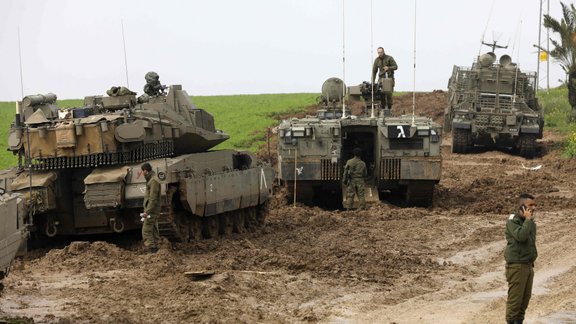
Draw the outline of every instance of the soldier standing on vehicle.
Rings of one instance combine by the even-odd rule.
[[[354,157],[348,160],[344,169],[344,178],[349,180],[347,187],[347,206],[345,206],[347,210],[351,210],[353,207],[354,196],[357,195],[359,200],[359,207],[362,209],[366,209],[365,194],[365,180],[367,173],[366,164],[360,159],[361,155],[361,148],[354,148],[353,151]]]
[[[142,214],[143,223],[142,230],[143,243],[150,253],[156,253],[158,250],[158,245],[160,239],[158,225],[158,219],[160,212],[160,197],[161,193],[159,180],[149,163],[144,163],[141,167],[146,180],[146,189],[143,206],[144,210]]]
[[[510,215],[507,221],[505,233],[507,244],[505,251],[506,269],[506,277],[508,284],[508,295],[506,309],[506,320],[508,324],[520,324],[523,322],[526,310],[531,296],[534,273],[533,269],[535,261],[538,255],[536,245],[536,225],[534,221],[534,215],[536,207],[535,199],[531,194],[520,194],[520,206],[518,212]]]
[[[391,89],[384,89],[387,87],[383,87],[383,92],[381,100],[382,109],[391,109],[392,107],[393,99],[392,101],[393,88],[395,84],[394,75],[394,71],[398,69],[397,64],[392,56],[386,55],[383,47],[378,47],[377,51],[378,55],[374,62],[372,70],[372,83],[374,84],[377,74],[379,78],[378,83],[383,85],[385,79],[391,79]]]

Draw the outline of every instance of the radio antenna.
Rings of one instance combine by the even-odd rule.
[[[342,119],[346,118],[345,101],[346,94],[345,77],[345,0],[342,0],[342,42],[343,40],[342,47],[342,51],[343,73],[343,81],[342,86],[343,90],[342,99]]]
[[[126,77],[127,87],[130,88],[129,83],[128,71],[127,56],[125,40],[125,36],[124,29],[123,19],[121,19],[121,29],[122,33],[123,49],[124,53],[125,69],[125,73]]]
[[[416,78],[416,31],[417,23],[416,25],[417,19],[417,0],[415,0],[414,3],[414,32],[413,39],[414,45],[413,43],[414,48],[413,63],[413,92],[412,109],[413,107],[412,114],[412,123],[414,126],[415,122],[415,100]]]
[[[21,89],[21,98],[25,97],[24,96],[23,91],[24,93],[23,78],[22,58],[21,47],[20,27],[19,25],[18,28],[18,34],[17,32],[18,38],[18,46],[19,66],[20,79]]]
[[[371,0],[370,3],[370,33],[371,37],[370,50],[370,64],[371,62],[370,69],[371,73],[372,73],[372,67],[373,49],[373,0]],[[374,111],[374,81],[372,81],[371,84],[372,89],[371,90],[371,118],[375,118]],[[370,78],[372,78],[372,74],[371,75],[370,73]]]
[[[493,10],[495,0],[493,0],[491,4],[491,5],[488,18],[486,24],[485,28],[483,32],[481,40],[481,44],[479,48],[478,56],[480,56],[480,55],[482,48],[482,44],[484,44],[485,39],[485,35],[490,21]]]

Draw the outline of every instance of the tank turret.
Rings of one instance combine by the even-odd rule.
[[[155,95],[137,99],[134,92],[122,87],[113,87],[107,92],[109,96],[89,96],[85,98],[83,106],[60,111],[56,105],[56,94],[28,96],[23,99],[17,120],[11,128],[9,138],[9,149],[21,155],[35,170],[45,170],[136,163],[151,159],[205,151],[228,139],[228,135],[215,128],[213,115],[195,106],[180,85],[171,85],[167,93],[156,91]]]

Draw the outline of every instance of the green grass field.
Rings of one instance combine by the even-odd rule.
[[[223,149],[230,148],[255,151],[266,141],[266,128],[277,125],[277,119],[279,115],[304,111],[306,107],[316,103],[317,94],[309,93],[301,93],[299,94],[273,94],[218,96],[199,96],[193,97],[193,103],[214,115],[217,127],[232,136],[229,140],[221,144],[216,148]],[[568,157],[576,155],[576,123],[569,123],[568,119],[571,113],[571,109],[568,103],[566,86],[539,93],[539,99],[545,111],[546,129],[554,129],[566,135],[566,149]],[[7,145],[7,137],[10,124],[14,119],[15,106],[14,102],[0,102],[0,155],[0,170],[17,164],[17,158],[4,149]],[[78,107],[82,105],[82,100],[62,100],[58,102],[60,107]],[[575,152],[571,154],[571,150]]]

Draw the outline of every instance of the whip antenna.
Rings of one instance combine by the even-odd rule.
[[[343,16],[342,23],[343,21],[342,26],[343,26],[342,31],[342,37],[343,41],[342,46],[342,51],[343,71],[343,79],[342,88],[343,92],[342,97],[342,119],[346,118],[345,103],[346,90],[345,81],[345,0],[342,0],[342,18]]]
[[[516,64],[515,75],[514,87],[514,91],[512,99],[513,99],[513,104],[517,103],[516,102],[517,93],[518,75],[519,71],[520,55],[519,57],[520,48],[521,30],[522,20],[520,20],[519,25],[517,39],[518,37],[518,47]]]
[[[370,3],[370,33],[371,37],[370,50],[370,64],[371,62],[370,68],[371,66],[370,72],[371,70],[370,78],[372,78],[372,70],[373,44],[373,0],[371,0]],[[371,85],[372,89],[371,90],[371,118],[375,118],[374,111],[374,80],[370,79],[372,80]]]
[[[481,44],[479,48],[478,56],[480,56],[482,47],[483,42],[484,44],[485,36],[486,32],[490,21],[493,10],[495,0],[493,0],[491,4],[491,5],[488,18],[486,24],[485,28],[483,32],[481,40]]]
[[[24,96],[23,91],[23,76],[22,61],[21,46],[20,31],[20,27],[18,27],[18,47],[19,65],[20,80],[21,88],[21,98],[25,97]]]
[[[413,92],[412,109],[413,107],[412,114],[412,123],[414,126],[415,122],[415,100],[416,78],[416,28],[417,14],[416,16],[417,10],[417,0],[415,0],[414,3],[414,32],[413,39],[414,45],[413,43],[414,48],[413,61]]]
[[[127,87],[130,88],[129,84],[128,71],[127,56],[126,51],[125,38],[124,29],[123,20],[122,18],[121,23],[122,36],[123,46],[124,55],[125,67],[125,73],[126,77]]]

